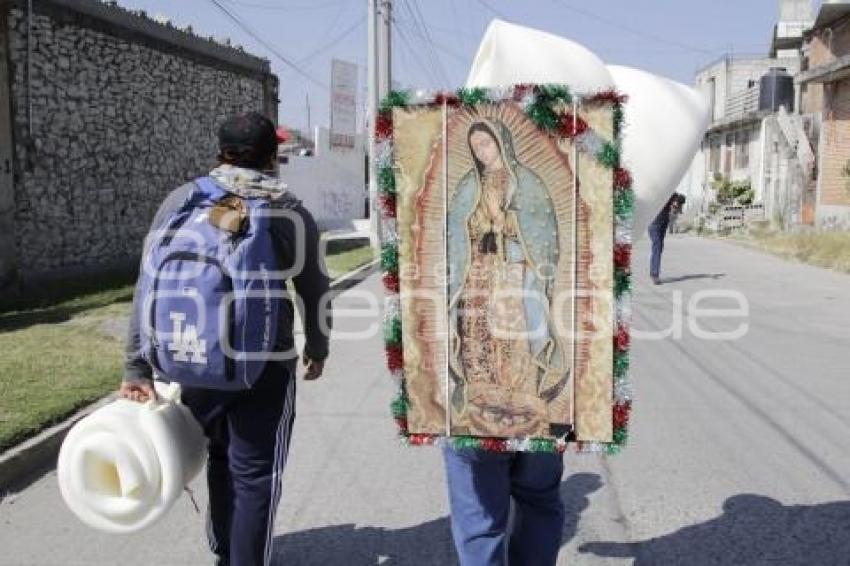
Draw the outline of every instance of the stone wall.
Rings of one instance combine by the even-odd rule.
[[[268,62],[93,0],[38,2],[29,26],[25,3],[7,3],[8,56],[14,147],[14,218],[18,285],[30,278],[71,270],[95,270],[136,261],[144,234],[161,199],[173,188],[207,171],[214,163],[216,126],[228,113],[260,109],[276,119],[277,78],[270,74]],[[28,64],[27,28],[32,27],[32,57]]]

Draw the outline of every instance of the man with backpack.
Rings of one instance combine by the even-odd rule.
[[[312,216],[271,172],[275,169],[280,138],[273,123],[260,113],[252,112],[228,117],[219,129],[219,165],[208,175],[180,187],[167,196],[155,216],[144,249],[130,323],[125,376],[118,395],[141,402],[156,398],[152,378],[181,383],[183,403],[191,410],[209,439],[207,539],[218,564],[240,566],[268,564],[271,558],[274,521],[294,417],[296,353],[293,334],[294,307],[284,288],[286,279],[293,281],[306,340],[302,357],[307,381],[320,377],[327,354],[330,324],[329,285],[320,250],[318,230]]]

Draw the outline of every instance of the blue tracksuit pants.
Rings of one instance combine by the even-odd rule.
[[[207,536],[210,548],[218,558],[217,564],[233,566],[265,566],[271,561],[274,520],[281,493],[281,477],[286,460],[295,413],[295,363],[270,362],[252,389],[244,392],[227,392],[188,388],[184,389],[182,399],[202,426],[209,440],[207,471],[209,502],[207,514]]]
[[[451,512],[452,532],[461,566],[555,566],[564,526],[565,512],[560,495],[561,477],[564,469],[562,455],[547,453],[493,453],[465,449],[460,451],[447,446],[443,448]],[[509,532],[509,513],[512,500],[514,504],[514,520]]]

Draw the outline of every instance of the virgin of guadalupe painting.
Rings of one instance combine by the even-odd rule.
[[[466,427],[473,434],[520,436],[548,434],[548,404],[564,391],[570,376],[569,361],[559,340],[551,312],[555,274],[562,254],[558,224],[549,189],[539,175],[516,157],[510,130],[503,122],[477,118],[466,130],[466,144],[472,166],[461,178],[447,206],[447,240],[449,280],[448,300],[450,339],[449,372],[454,385],[451,401],[457,428]],[[572,252],[566,248],[563,254],[568,259]]]
[[[392,112],[395,201],[393,222],[397,225],[399,304],[406,434],[441,436],[513,438],[564,438],[582,424],[585,438],[609,442],[611,433],[612,310],[610,301],[586,298],[612,296],[612,173],[593,159],[583,159],[577,140],[550,135],[531,120],[522,104],[509,99],[502,102],[457,106],[426,105],[397,108]],[[598,139],[613,138],[611,107],[592,107],[581,114]]]

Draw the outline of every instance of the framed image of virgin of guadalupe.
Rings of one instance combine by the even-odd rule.
[[[624,98],[613,92],[575,98],[564,85],[524,85],[497,91],[477,89],[414,98],[408,93],[393,93],[384,103],[376,127],[384,236],[382,259],[387,296],[385,333],[389,366],[401,387],[392,408],[404,440],[421,445],[445,436],[457,445],[497,450],[563,450],[571,440],[580,450],[616,450],[625,440],[630,398],[626,382],[631,193],[629,175],[619,162],[619,131],[622,125]]]

